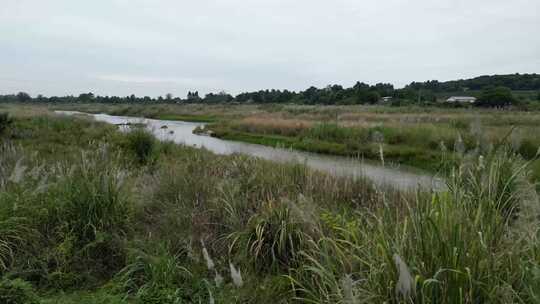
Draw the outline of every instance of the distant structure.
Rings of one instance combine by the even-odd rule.
[[[388,102],[392,100],[392,97],[390,96],[384,96],[386,97],[382,97],[382,101],[384,102]]]
[[[475,97],[467,96],[452,96],[446,100],[446,102],[453,103],[475,103],[477,99]]]

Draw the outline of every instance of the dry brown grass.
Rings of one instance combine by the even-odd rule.
[[[307,129],[313,126],[314,122],[305,120],[295,119],[287,119],[279,117],[272,117],[268,115],[257,116],[244,118],[235,123],[234,124],[235,129],[245,131],[245,132],[267,134],[267,133],[288,136],[294,136]]]

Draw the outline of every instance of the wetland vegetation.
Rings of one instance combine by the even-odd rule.
[[[128,111],[151,111],[165,115],[201,115],[217,118],[214,126],[248,134],[324,140],[338,144],[354,140],[377,143],[387,152],[392,145],[435,151],[449,186],[443,191],[407,191],[378,186],[365,179],[337,177],[309,169],[300,163],[279,164],[238,154],[225,156],[157,140],[139,127],[125,134],[115,127],[80,117],[55,117],[47,106],[3,106],[2,139],[0,162],[0,299],[7,303],[391,303],[537,303],[540,296],[540,274],[539,205],[533,181],[537,152],[534,130],[537,114],[499,111],[469,112],[462,110],[368,108],[267,105],[240,105],[225,111],[219,107],[161,105],[127,110],[123,115],[135,115]],[[119,108],[108,105],[95,111],[109,112]],[[530,152],[523,148],[526,141],[531,140]],[[520,138],[512,137],[521,128]],[[458,134],[463,143],[455,144]]]

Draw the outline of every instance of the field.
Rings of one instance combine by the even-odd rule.
[[[11,113],[0,118],[0,303],[510,303],[540,303],[540,204],[533,184],[539,138],[535,131],[540,113],[471,110],[370,107],[335,107],[256,105],[179,106],[169,105],[143,106],[76,105],[34,106],[6,105],[0,111]],[[214,122],[208,126],[220,137],[273,144],[290,143],[294,148],[333,147],[319,152],[371,157],[367,149],[381,149],[387,159],[445,172],[449,188],[440,192],[410,192],[378,187],[363,179],[339,178],[310,170],[300,163],[278,164],[241,155],[219,156],[203,150],[158,142],[141,128],[123,134],[111,126],[85,119],[54,116],[49,110],[59,108],[115,114]]]

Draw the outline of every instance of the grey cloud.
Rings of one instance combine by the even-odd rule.
[[[225,90],[234,93],[249,90],[272,88],[299,90],[311,85],[322,86],[333,83],[351,85],[358,80],[372,83],[384,81],[402,85],[414,80],[438,79],[442,80],[476,76],[482,74],[540,72],[540,0],[504,0],[424,0],[410,1],[400,0],[368,1],[346,0],[327,1],[319,0],[258,0],[254,1],[224,0],[177,1],[173,0],[106,0],[84,1],[62,0],[3,0],[0,16],[0,93],[10,93],[21,90],[34,94],[61,95],[92,91],[98,94],[128,95],[132,94],[157,96],[169,92],[182,97],[189,89],[203,92]]]

